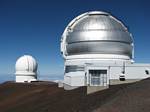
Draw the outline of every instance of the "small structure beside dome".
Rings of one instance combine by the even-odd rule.
[[[17,60],[16,65],[16,69],[15,67],[16,71],[15,73],[16,75],[16,82],[29,82],[36,81],[37,79],[37,69],[38,65],[36,61],[32,56],[28,55],[25,55],[21,57]]]

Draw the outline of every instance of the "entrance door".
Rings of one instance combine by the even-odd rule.
[[[89,70],[90,81],[90,85],[93,86],[107,86],[107,70]]]

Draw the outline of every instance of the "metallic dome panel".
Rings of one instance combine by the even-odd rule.
[[[67,55],[71,55],[90,54],[112,54],[125,55],[131,58],[132,58],[133,42],[131,34],[128,32],[126,27],[118,20],[109,14],[108,13],[100,12],[89,12],[77,19],[70,25],[68,27],[67,31],[66,38],[62,37],[65,39],[66,45],[66,49]]]
[[[74,55],[77,54],[75,55],[84,54],[112,54],[125,55],[129,54],[128,55],[133,55],[128,53],[132,53],[130,52],[132,49],[129,44],[123,43],[113,42],[109,43],[111,42],[98,42],[94,41],[96,42],[89,42],[75,43],[69,44],[67,47],[68,54]]]

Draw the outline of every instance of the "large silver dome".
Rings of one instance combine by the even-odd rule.
[[[109,14],[104,12],[97,11],[93,11],[91,12],[85,13],[79,16],[72,21],[67,27],[62,36],[62,40],[64,41],[65,45],[65,51],[63,51],[66,56],[74,55],[91,54],[106,54],[123,55],[127,56],[132,59],[133,42],[131,34],[130,34],[125,26],[118,20]]]

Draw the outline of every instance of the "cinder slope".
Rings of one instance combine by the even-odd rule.
[[[48,82],[38,82],[30,84],[22,84],[10,82],[6,83],[0,85],[0,112],[93,112],[91,111],[98,112],[150,112],[150,79],[148,79],[136,83],[130,84],[111,86],[109,89],[95,93],[90,95],[86,95],[86,88],[84,87],[69,91],[66,91],[61,88],[57,88],[57,84]]]
[[[94,112],[150,112],[150,79],[145,79],[147,80],[143,80],[139,82],[133,83],[132,85],[128,86],[125,88],[123,88],[120,90],[110,99],[103,105],[96,109]]]

